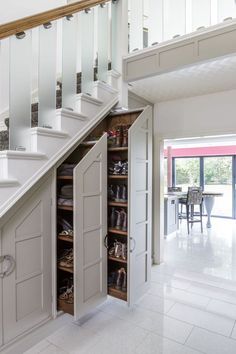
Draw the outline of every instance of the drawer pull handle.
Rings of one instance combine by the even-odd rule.
[[[133,241],[133,249],[130,249],[130,253],[133,253],[136,247],[136,240],[134,238],[130,237],[130,241]]]
[[[14,258],[10,255],[5,255],[0,257],[0,263],[4,263],[4,261],[8,262],[9,264],[6,270],[5,271],[0,273],[0,278],[5,278],[3,277],[8,276],[14,271],[15,267],[15,264],[16,266]]]

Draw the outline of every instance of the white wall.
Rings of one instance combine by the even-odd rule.
[[[24,17],[28,16],[54,8],[65,5],[68,2],[65,0],[6,0],[0,0],[0,24],[6,23]]]
[[[166,102],[155,104],[154,111],[154,209],[153,213],[154,217],[154,261],[158,264],[163,261],[163,252],[164,230],[163,226],[164,214],[164,177],[163,164],[164,160],[163,151],[163,143],[164,139],[175,138],[199,137],[229,134],[236,134],[236,90],[232,90],[201,96]]]

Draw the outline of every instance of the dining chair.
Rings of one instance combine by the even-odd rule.
[[[188,189],[187,198],[181,198],[180,204],[186,206],[186,215],[187,225],[188,235],[190,232],[189,226],[191,223],[191,227],[192,227],[194,223],[200,223],[201,225],[201,233],[203,233],[203,225],[202,221],[203,207],[203,203],[202,188],[200,187],[188,187]],[[194,206],[199,206],[199,216],[194,210]],[[197,215],[198,216],[200,217],[198,219]]]

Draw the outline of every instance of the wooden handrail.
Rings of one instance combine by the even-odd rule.
[[[14,21],[1,25],[0,26],[0,39],[3,39],[15,34],[31,29],[44,24],[61,18],[70,15],[87,9],[91,7],[110,1],[111,0],[82,0],[75,3],[70,4],[50,10],[34,15],[30,16]]]

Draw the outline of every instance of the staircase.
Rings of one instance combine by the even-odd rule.
[[[98,36],[97,52],[98,66],[94,67],[95,52],[87,53],[87,47],[81,51],[81,72],[76,72],[76,64],[72,67],[70,58],[67,63],[63,52],[62,79],[55,86],[55,102],[46,102],[51,110],[47,124],[40,124],[40,110],[45,101],[45,97],[41,99],[39,90],[38,103],[32,103],[29,112],[30,121],[26,119],[24,114],[27,110],[26,106],[32,93],[23,84],[19,93],[19,97],[11,97],[14,91],[10,89],[9,96],[9,103],[16,107],[9,107],[9,118],[4,120],[8,130],[0,132],[0,218],[4,215],[28,190],[54,166],[60,161],[83,140],[98,123],[118,104],[120,93],[118,89],[121,75],[110,62],[108,56],[108,37],[104,32],[100,35],[107,38],[107,42],[102,47],[102,51],[105,51],[105,56],[101,54],[99,49],[100,41]],[[63,7],[63,16],[56,21],[66,21],[64,31],[68,33],[68,27],[71,15],[65,15],[65,7],[68,12],[73,10],[73,19],[83,22],[81,15],[86,17],[95,26],[94,16],[100,17],[108,23],[112,19],[108,17],[109,11],[103,9],[111,7],[111,13],[114,18],[117,2],[106,2],[106,8],[104,1],[84,0],[80,2]],[[9,38],[10,46],[12,45],[11,51],[16,50],[13,44],[17,37],[16,46],[22,46],[22,52],[18,51],[15,55],[25,56],[23,52],[27,45],[25,39],[29,34],[24,28],[25,24],[23,19],[21,32]],[[51,24],[53,19],[51,11],[48,11],[48,21],[44,21],[39,28],[39,36],[41,31]],[[16,67],[13,67],[16,82],[23,73],[17,74]],[[71,77],[76,76],[75,84],[71,83],[64,73]],[[23,71],[28,75],[28,68],[20,65],[18,69]],[[70,35],[75,35],[74,31],[78,31],[77,27],[70,28]],[[47,92],[48,78],[44,75],[46,93]],[[116,32],[113,27],[110,36],[116,38]],[[67,106],[68,98],[73,102],[73,107]],[[46,73],[50,68],[50,58],[47,63]],[[88,68],[85,58],[93,65]],[[52,94],[48,91],[48,101]],[[91,3],[89,10],[84,8]],[[0,26],[0,38],[2,38],[1,32],[2,26]],[[75,64],[77,58],[72,58]],[[10,76],[12,75],[10,63]],[[42,81],[43,75],[39,74]],[[98,6],[92,8],[94,4]],[[114,56],[110,55],[115,61]]]

